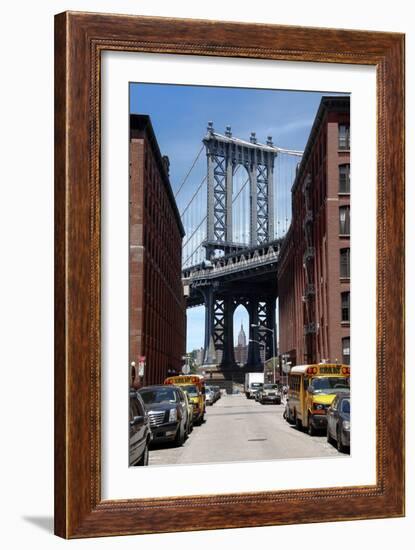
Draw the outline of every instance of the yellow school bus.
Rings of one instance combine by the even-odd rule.
[[[326,429],[327,423],[326,413],[328,408],[338,393],[350,391],[350,369],[349,365],[322,363],[318,364],[296,366],[291,369],[288,379],[288,399],[285,414],[286,420],[290,423],[296,425],[298,429],[307,429],[309,435],[314,435],[318,429]]]
[[[193,408],[193,416],[195,424],[203,424],[206,409],[205,402],[205,384],[203,376],[197,375],[180,375],[178,376],[169,377],[164,380],[164,384],[172,384],[178,386],[187,393],[188,398]]]

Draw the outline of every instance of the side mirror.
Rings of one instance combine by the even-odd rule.
[[[311,394],[312,392],[313,394],[313,386],[310,385],[309,387],[308,385],[307,392]]]
[[[135,416],[130,422],[130,426],[132,426],[143,423],[144,421],[144,417],[142,416]]]

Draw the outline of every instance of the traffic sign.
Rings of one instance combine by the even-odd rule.
[[[186,375],[190,373],[190,366],[188,364],[184,364],[186,365],[183,365],[182,369],[182,373]]]
[[[283,362],[282,367],[283,372],[286,374],[288,374],[290,372],[291,368],[291,362]]]

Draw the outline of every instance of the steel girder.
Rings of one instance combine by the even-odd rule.
[[[207,239],[205,243],[208,260],[216,249],[222,249],[226,253],[232,244],[232,216],[233,175],[237,166],[241,165],[245,167],[249,175],[250,187],[250,245],[255,246],[274,239],[274,211],[273,170],[276,153],[267,145],[258,144],[253,134],[250,143],[233,139],[229,128],[225,136],[215,133],[212,122],[208,124],[208,132],[203,141],[206,148],[208,170],[207,183]]]

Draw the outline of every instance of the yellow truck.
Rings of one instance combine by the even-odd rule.
[[[193,409],[193,419],[194,423],[199,425],[203,423],[206,409],[206,404],[205,395],[206,391],[204,379],[201,375],[181,375],[166,378],[163,384],[170,384],[178,386],[184,391],[186,392]]]
[[[289,386],[285,417],[288,422],[296,425],[298,429],[306,429],[310,435],[315,435],[317,430],[326,429],[327,423],[327,411],[337,394],[350,391],[350,369],[349,365],[322,363],[309,365],[294,366],[290,371],[288,381]]]

